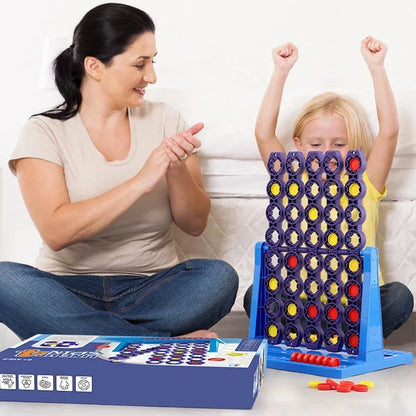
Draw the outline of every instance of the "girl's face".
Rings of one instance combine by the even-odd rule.
[[[153,60],[157,53],[155,43],[155,35],[151,32],[146,32],[136,38],[134,42],[121,54],[114,56],[110,64],[104,67],[103,76],[101,80],[101,84],[104,93],[108,98],[110,103],[115,107],[137,107],[143,104],[145,89],[148,85],[156,82],[156,77]]]
[[[325,152],[331,150],[337,150],[341,152],[343,160],[345,160],[349,147],[346,127],[344,121],[332,114],[328,113],[318,117],[307,123],[302,132],[300,138],[295,137],[294,142],[298,150],[306,154],[311,151],[320,151]]]

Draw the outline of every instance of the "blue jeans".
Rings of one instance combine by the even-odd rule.
[[[387,338],[393,331],[401,327],[408,319],[413,309],[414,301],[411,291],[403,284],[399,282],[393,282],[380,286],[380,297],[382,320],[383,338]],[[251,304],[252,298],[252,284],[247,290],[244,297],[244,308],[248,316],[250,317]]]
[[[30,266],[11,262],[0,262],[0,320],[23,340],[38,333],[51,334],[120,335],[125,336],[178,336],[201,329],[208,329],[228,313],[233,305],[238,287],[238,275],[231,266],[221,260],[210,260],[192,259],[151,276],[97,276],[93,275],[81,276],[59,276],[45,272]]]

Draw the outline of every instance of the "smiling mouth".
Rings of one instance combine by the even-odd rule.
[[[140,95],[145,95],[145,88],[134,88],[133,90]]]

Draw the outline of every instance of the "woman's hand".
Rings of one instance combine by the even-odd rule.
[[[273,49],[272,54],[274,65],[276,71],[288,73],[293,66],[296,62],[298,57],[298,48],[292,43],[287,43]]]
[[[144,193],[148,193],[154,190],[160,180],[164,177],[171,162],[171,158],[167,153],[162,143],[153,150],[144,164],[142,168],[137,175],[137,178]]]
[[[165,138],[160,145],[154,149],[137,175],[140,180],[141,187],[147,193],[153,191],[162,177],[165,176],[170,167],[180,167],[189,157],[195,149],[201,147],[201,142],[193,135],[198,133],[204,127],[204,123],[197,123],[188,129],[178,133],[170,138]]]
[[[369,36],[362,40],[361,45],[361,52],[367,65],[370,70],[379,67],[383,67],[385,58],[387,51],[387,47],[384,43],[379,40],[375,39]]]
[[[186,161],[193,152],[193,151],[201,146],[200,140],[196,137],[194,135],[201,131],[204,126],[204,123],[199,122],[192,126],[188,129],[178,133],[170,138],[165,138],[162,143],[163,147],[171,162],[171,167],[177,167]]]

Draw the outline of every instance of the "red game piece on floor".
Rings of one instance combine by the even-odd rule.
[[[366,392],[368,391],[368,387],[367,385],[359,384],[354,384],[356,385],[352,386],[352,389],[357,392]]]
[[[352,386],[356,384],[352,381],[346,380],[344,380],[342,381],[338,384],[343,385],[347,385],[352,387]]]
[[[349,385],[343,385],[339,384],[336,388],[337,392],[347,393],[351,392],[351,388],[353,388]]]
[[[332,390],[332,388],[329,384],[325,383],[320,383],[320,385],[319,383],[317,387],[319,391],[320,390],[324,390],[329,391],[327,390]]]
[[[326,384],[330,385],[332,387],[330,388],[336,389],[339,384],[333,380],[329,378],[326,379]]]

